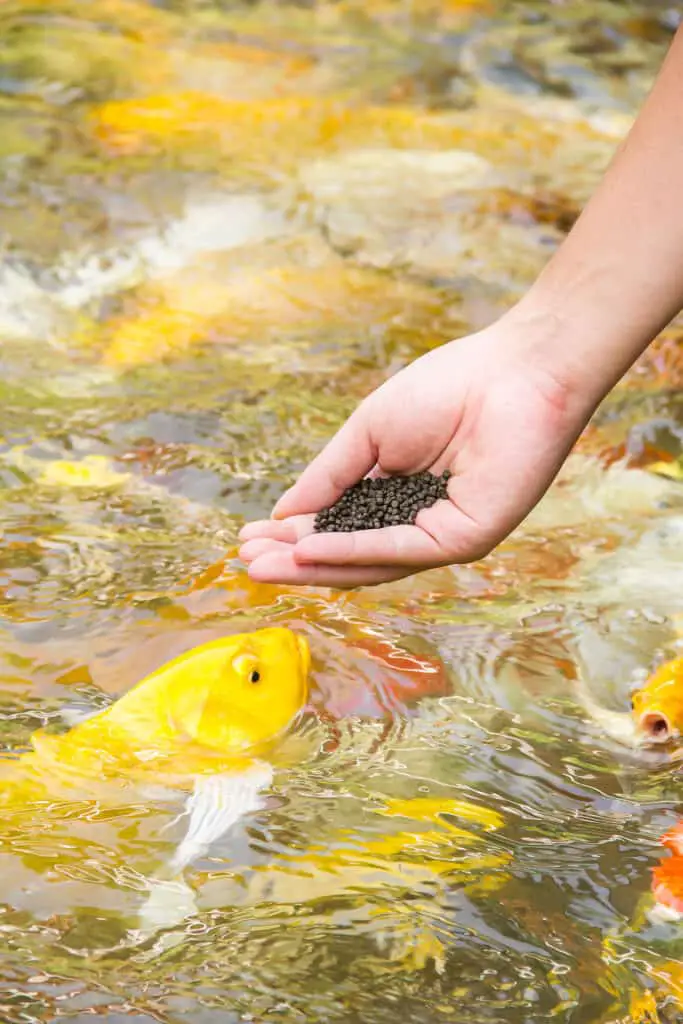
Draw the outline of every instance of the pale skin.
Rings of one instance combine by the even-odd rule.
[[[404,368],[366,398],[275,507],[271,519],[248,524],[242,529],[240,554],[255,581],[347,588],[383,583],[435,567],[478,560],[495,548],[528,514],[547,490],[597,406],[663,327],[683,308],[683,29],[677,33],[650,96],[592,198],[563,243],[524,298],[502,318],[479,333],[441,346]],[[419,513],[415,525],[349,533],[313,533],[314,515],[369,472],[407,474],[426,469],[439,473],[450,468],[449,499]]]

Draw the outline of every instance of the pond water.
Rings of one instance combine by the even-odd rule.
[[[637,757],[620,748],[582,708],[581,683],[606,707],[625,710],[632,687],[683,642],[683,401],[683,326],[674,323],[607,400],[539,510],[499,550],[477,565],[435,571],[389,586],[346,594],[252,584],[234,554],[243,521],[262,516],[363,395],[412,357],[489,322],[520,295],[567,232],[647,91],[680,17],[671,3],[495,2],[484,0],[263,0],[5,0],[0,6],[0,267],[1,403],[0,741],[6,751],[23,750],[36,726],[104,705],[158,665],[203,640],[277,623],[304,632],[312,646],[315,715],[303,725],[301,755],[278,772],[269,800],[186,872],[197,910],[181,924],[144,936],[134,929],[144,880],[172,844],[171,810],[153,801],[106,810],[93,799],[18,812],[0,826],[0,1018],[4,1024],[102,1019],[118,1024],[272,1022],[608,1022],[682,1019],[681,926],[651,926],[641,915],[664,830],[678,820],[680,783],[664,757]]]

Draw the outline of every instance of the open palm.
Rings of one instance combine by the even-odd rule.
[[[240,556],[250,564],[249,576],[260,581],[328,586],[345,588],[391,581],[429,568],[476,560],[489,552],[527,515],[548,487],[593,410],[565,384],[537,366],[499,325],[432,351],[398,373],[368,397],[277,504],[272,519],[249,524],[242,529]],[[315,512],[335,502],[344,491],[368,473],[407,474],[428,469],[438,474],[450,468],[449,498],[419,512],[415,524],[351,533],[314,533]]]

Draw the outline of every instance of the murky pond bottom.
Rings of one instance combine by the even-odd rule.
[[[279,623],[301,631],[312,645],[315,714],[307,716],[261,810],[250,814],[185,873],[194,908],[181,922],[145,931],[138,924],[148,882],[177,840],[177,805],[126,792],[112,808],[97,793],[5,808],[0,826],[0,1018],[3,1023],[106,1020],[113,1022],[519,1022],[676,1021],[683,1016],[681,925],[649,923],[645,911],[661,835],[680,811],[680,779],[664,757],[639,758],[618,747],[582,709],[580,683],[604,706],[626,710],[630,691],[660,659],[675,655],[683,638],[682,329],[675,322],[606,402],[543,504],[506,544],[484,561],[353,594],[251,584],[235,556],[236,533],[246,518],[261,516],[363,395],[412,357],[487,323],[521,294],[571,225],[646,91],[678,20],[671,5],[652,3],[325,2],[300,4],[114,0],[6,0],[0,7],[1,442],[0,727],[5,751],[23,751],[34,728],[103,706],[161,663],[203,640]]]

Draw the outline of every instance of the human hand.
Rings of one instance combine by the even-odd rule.
[[[249,564],[249,576],[260,581],[348,588],[391,581],[429,568],[477,560],[492,550],[531,510],[548,487],[595,407],[597,400],[547,368],[528,345],[528,329],[507,317],[484,331],[440,347],[407,366],[370,395],[276,505],[272,519],[246,525],[241,533],[240,557]],[[418,514],[415,524],[351,533],[313,533],[315,513],[330,504],[367,473],[408,474],[427,469],[437,474],[448,468],[453,474],[448,483],[449,502],[441,501]]]
[[[276,506],[271,520],[245,526],[240,554],[250,564],[249,575],[259,581],[351,587],[393,580],[428,568],[479,559],[504,539],[540,499],[600,400],[683,305],[683,205],[678,184],[683,173],[683,109],[679,100],[683,83],[683,27],[677,33],[651,94],[601,183],[571,231],[518,306],[487,330],[437,349],[406,368],[368,397]],[[314,515],[370,471],[406,474],[428,469],[440,474],[447,467],[453,474],[448,483],[449,499],[420,512],[414,524],[354,533],[313,533]]]

